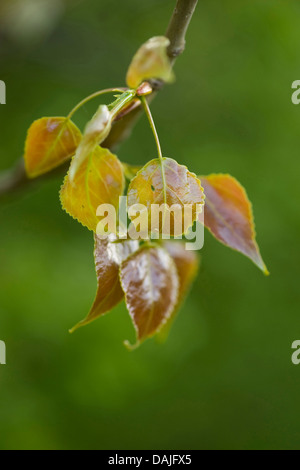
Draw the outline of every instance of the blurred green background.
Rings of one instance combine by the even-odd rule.
[[[0,366],[0,449],[295,449],[299,446],[300,368],[291,363],[291,343],[300,337],[299,172],[300,107],[291,104],[291,83],[299,78],[300,5],[298,0],[200,0],[188,33],[186,50],[176,65],[177,83],[164,89],[151,105],[165,155],[176,159],[197,173],[228,172],[237,177],[246,188],[253,203],[260,248],[272,275],[266,279],[250,261],[222,246],[206,232],[201,271],[166,343],[160,346],[152,339],[131,354],[121,344],[124,339],[134,340],[134,332],[126,308],[122,304],[110,314],[71,336],[67,330],[85,316],[93,302],[96,286],[92,252],[92,235],[61,210],[58,195],[62,177],[49,181],[39,188],[19,195],[0,204],[0,338],[7,344],[7,366]],[[10,167],[22,153],[26,131],[33,120],[45,115],[65,115],[80,99],[101,88],[124,85],[126,69],[133,54],[142,42],[165,31],[175,0],[92,0],[63,2],[58,0],[1,1],[0,24],[0,78],[7,84],[7,104],[0,106],[0,170]],[[146,120],[142,118],[131,137],[117,153],[122,160],[139,164],[155,157],[155,147]],[[78,114],[77,124],[83,125],[98,105],[95,101]]]

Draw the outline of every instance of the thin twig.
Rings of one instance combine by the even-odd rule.
[[[168,49],[168,54],[173,64],[178,56],[184,52],[185,46],[186,41],[185,40],[186,34],[191,20],[196,8],[198,0],[177,0],[177,3],[169,24],[166,34],[166,36],[170,41],[170,45]]]
[[[166,35],[170,40],[170,45],[168,49],[168,54],[173,66],[176,59],[184,50],[186,33],[197,4],[198,0],[178,0],[174,10],[167,30]],[[0,200],[18,191],[29,188],[37,182],[27,178],[23,158],[23,156],[14,167],[4,172],[0,173]],[[107,148],[113,150],[123,141],[129,137],[134,126],[141,114],[141,105],[134,108],[121,119],[117,120],[114,125],[110,134],[106,140],[102,145]],[[163,82],[156,82],[150,83],[155,91],[149,98],[151,101],[155,96],[157,91],[162,88]],[[45,180],[45,178],[51,178],[59,172],[57,171],[65,170],[65,165],[60,169],[49,172],[48,175],[37,179],[37,181]]]

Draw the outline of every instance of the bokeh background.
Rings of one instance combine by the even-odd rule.
[[[122,304],[110,314],[71,336],[67,330],[86,315],[93,300],[96,286],[92,252],[92,235],[63,212],[57,194],[63,178],[59,176],[28,192],[15,195],[0,203],[0,337],[7,345],[7,366],[0,366],[0,449],[295,449],[299,446],[300,368],[291,363],[291,343],[300,337],[299,160],[300,108],[291,103],[291,83],[300,78],[300,5],[298,0],[201,0],[188,33],[186,50],[176,64],[176,84],[163,88],[152,107],[165,155],[175,158],[196,173],[229,172],[241,181],[253,202],[259,245],[272,276],[266,278],[250,261],[222,246],[207,232],[203,251],[201,271],[166,343],[160,346],[152,339],[131,354],[122,345],[124,339],[134,340],[134,332],[126,308]],[[88,0],[63,2],[58,0],[2,0],[0,18],[0,78],[7,84],[7,105],[0,105],[0,170],[8,169],[22,153],[27,129],[33,120],[45,115],[65,115],[80,99],[101,88],[124,85],[126,69],[133,54],[142,42],[165,31],[175,0]],[[119,148],[118,156],[125,161],[141,164],[155,157],[155,147],[146,120],[142,118],[130,139]],[[94,101],[77,115],[77,123],[82,126],[99,104]]]

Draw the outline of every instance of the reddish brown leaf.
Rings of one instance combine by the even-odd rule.
[[[37,120],[31,126],[28,132],[25,147],[25,155],[24,155],[27,173],[30,178],[34,178],[55,168],[71,158],[74,155],[82,137],[81,133],[74,123],[68,119],[63,117],[49,117]]]
[[[94,303],[90,312],[86,319],[77,324],[70,332],[74,331],[78,328],[87,325],[102,315],[107,313],[123,299],[124,295],[120,282],[119,275],[119,268],[122,262],[131,254],[138,250],[139,244],[135,241],[121,241],[116,242],[116,238],[113,234],[103,240],[95,234],[95,249],[94,253],[98,286],[96,297]]]
[[[159,334],[160,339],[163,340],[167,337],[173,322],[179,309],[184,301],[187,294],[197,274],[199,266],[199,257],[195,251],[187,250],[185,248],[185,244],[181,242],[171,241],[166,241],[163,245],[164,249],[167,251],[174,261],[176,266],[179,279],[179,290],[177,302],[171,316],[161,330]]]
[[[94,151],[86,158],[77,170],[72,182],[68,175],[66,178],[60,194],[62,206],[70,215],[76,219],[83,225],[95,232],[100,219],[96,216],[98,207],[102,204],[110,204],[117,209],[119,202],[119,198],[122,194],[124,189],[124,178],[122,165],[116,156],[112,154],[109,150],[96,147]]]
[[[141,342],[157,333],[163,326],[169,318],[172,313],[177,301],[179,283],[175,265],[172,259],[164,249],[158,247],[144,246],[139,251],[135,253],[122,263],[120,271],[121,282],[125,295],[126,303],[137,333],[137,346]]]
[[[213,174],[205,177],[201,177],[201,182],[204,188],[205,196],[205,216],[204,221],[205,225],[217,239],[225,245],[235,250],[240,252],[251,259],[266,275],[268,271],[264,263],[255,239],[255,230],[254,221],[251,204],[244,189],[236,179],[229,175],[219,174]]]

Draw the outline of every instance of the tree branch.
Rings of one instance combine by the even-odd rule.
[[[198,0],[177,0],[176,6],[173,12],[166,34],[170,41],[170,45],[168,49],[168,54],[173,65],[180,54],[184,51],[185,45],[185,36],[197,4]],[[0,201],[14,193],[31,187],[37,183],[58,174],[67,169],[66,165],[50,172],[46,175],[33,180],[28,178],[25,171],[23,156],[14,167],[4,172],[0,173]],[[141,113],[141,106],[133,107],[131,112],[127,114],[121,119],[116,121],[109,136],[102,145],[107,148],[114,150],[123,141],[129,137],[135,124],[139,118]],[[164,86],[163,82],[159,81],[152,81],[152,86],[154,91],[149,98],[151,100],[155,97],[157,92]]]
[[[170,41],[170,45],[168,49],[168,54],[173,64],[178,56],[184,51],[186,42],[185,39],[188,28],[196,7],[198,0],[177,0],[177,3],[169,24],[166,34],[166,36]]]

